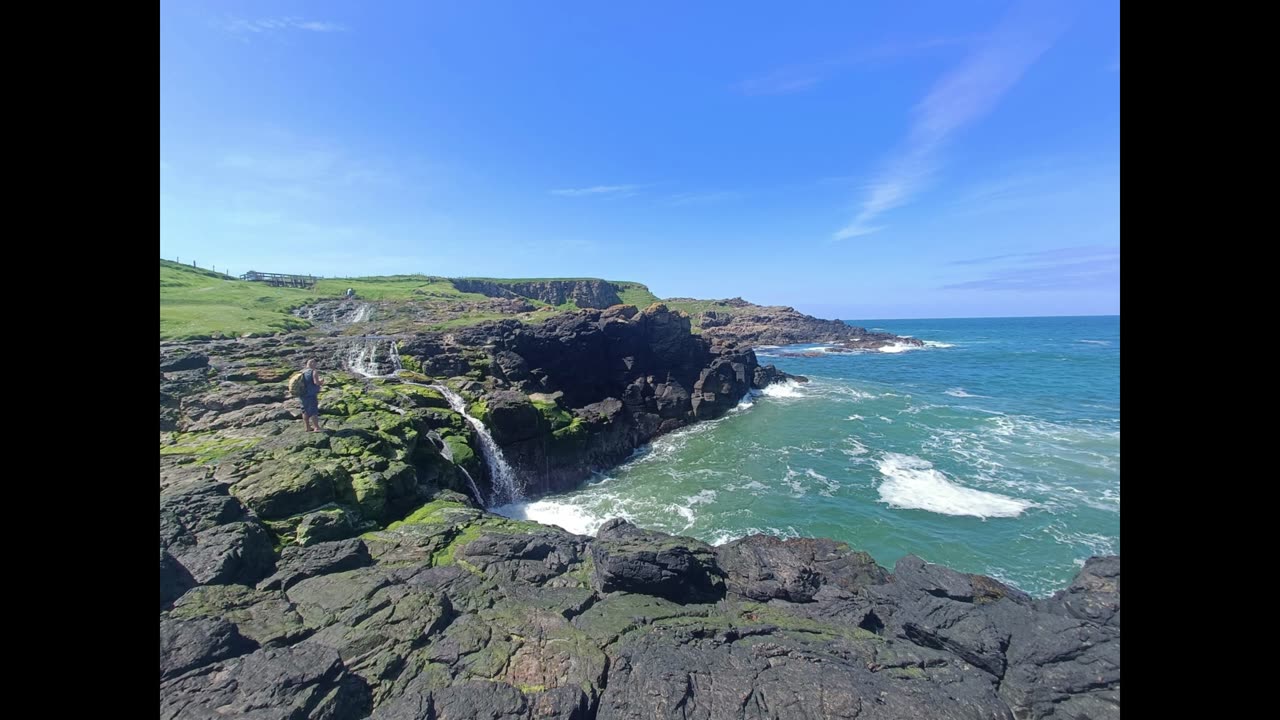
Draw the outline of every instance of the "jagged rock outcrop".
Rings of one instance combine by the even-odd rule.
[[[881,332],[871,332],[864,328],[849,325],[839,320],[825,320],[801,313],[791,307],[754,305],[740,298],[712,302],[712,307],[703,311],[698,319],[703,334],[709,338],[722,341],[731,341],[743,346],[782,345],[817,343],[833,343],[838,348],[849,350],[874,350],[890,345],[906,345],[923,346],[922,341]],[[680,302],[706,304],[692,299],[680,299]]]
[[[839,542],[752,536],[715,548],[611,520],[592,538],[480,512],[447,492],[392,527],[353,539],[286,550],[270,576],[257,584],[197,584],[161,612],[161,717],[177,719],[251,713],[253,717],[312,718],[719,718],[1115,718],[1119,716],[1119,558],[1092,558],[1067,590],[1037,601],[991,578],[960,573],[907,556],[890,572]],[[219,493],[191,493],[168,504],[187,526],[209,530],[246,521]]]
[[[658,303],[642,311],[628,305],[564,314],[534,326],[505,321],[474,326],[452,333],[452,346],[431,333],[407,338],[400,349],[426,369],[478,368],[489,384],[484,390],[487,413],[483,419],[532,494],[569,488],[596,470],[612,466],[653,437],[692,422],[722,416],[751,391],[787,377],[772,366],[760,366],[753,351],[728,342],[713,342],[691,332],[690,317]]]
[[[621,303],[617,289],[611,282],[595,279],[564,280],[496,281],[480,279],[459,278],[449,281],[461,292],[478,293],[491,297],[530,298],[556,307],[570,302],[580,308],[604,309]]]

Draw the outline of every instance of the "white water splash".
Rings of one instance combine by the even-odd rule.
[[[392,341],[390,348],[391,360],[393,365],[394,371],[397,372],[404,370],[400,356],[398,342]]]
[[[376,360],[377,356],[377,341],[373,342],[362,342],[351,347],[346,360],[346,364],[349,370],[355,373],[368,378],[379,376]]]
[[[897,342],[880,347],[878,350],[879,352],[893,354],[906,352],[921,349],[920,346],[904,343],[895,343]]]
[[[801,384],[790,379],[780,383],[774,383],[769,385],[760,392],[763,396],[774,398],[799,398],[806,397],[805,393],[801,391]]]
[[[457,393],[442,385],[430,385],[444,396],[451,408],[463,416],[476,432],[481,445],[481,449],[490,473],[494,495],[491,499],[491,505],[502,505],[514,503],[522,500],[524,496],[514,471],[506,460],[504,455],[483,423],[468,413],[465,400]]]
[[[896,453],[885,453],[877,468],[886,479],[879,488],[880,500],[894,507],[923,510],[948,515],[968,515],[982,518],[993,517],[1016,517],[1033,505],[1028,501],[964,487],[954,483],[928,461],[918,457]]]
[[[967,390],[962,387],[955,387],[944,391],[944,394],[954,397],[961,398],[987,398],[987,396],[969,393]]]

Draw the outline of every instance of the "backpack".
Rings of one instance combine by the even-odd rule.
[[[307,389],[307,384],[302,370],[289,377],[287,385],[289,394],[294,397],[302,397]]]

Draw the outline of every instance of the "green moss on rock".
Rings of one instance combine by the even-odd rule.
[[[531,399],[532,403],[542,416],[551,431],[558,431],[570,425],[574,422],[574,416],[570,413],[562,409],[553,401],[548,401],[535,399]]]

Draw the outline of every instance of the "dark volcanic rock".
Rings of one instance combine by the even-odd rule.
[[[713,303],[718,309],[707,309],[699,319],[705,337],[717,340],[738,342],[742,346],[787,345],[809,343],[838,343],[838,347],[850,349],[876,349],[894,344],[923,345],[921,340],[896,336],[888,333],[870,332],[864,328],[852,326],[838,320],[824,320],[801,313],[791,307],[779,306],[758,306],[738,298]]]
[[[190,674],[161,684],[160,718],[167,720],[186,718],[249,717],[276,720],[357,720],[368,715],[371,703],[368,688],[360,678],[349,673],[334,650],[312,645],[302,644],[290,648],[266,649],[215,666],[208,672]]]
[[[689,316],[658,303],[642,311],[626,305],[559,315],[535,326],[503,321],[458,330],[452,339],[459,344],[486,348],[493,386],[485,391],[489,428],[514,468],[523,476],[527,492],[536,493],[569,488],[592,473],[613,465],[658,434],[673,430],[696,420],[720,417],[751,391],[788,378],[771,366],[761,368],[752,350],[692,334]],[[537,408],[522,397],[525,393],[559,397],[556,405],[584,422],[567,428],[553,417],[539,418]],[[408,351],[445,350],[444,345],[413,339],[402,346]],[[622,411],[595,412],[601,402],[621,401]]]
[[[597,716],[602,720],[649,720],[653,718],[776,719],[884,718],[893,719],[922,718],[1008,720],[1015,718],[985,679],[962,673],[960,665],[935,655],[897,655],[879,642],[862,639],[836,639],[814,644],[770,626],[752,630],[722,629],[692,621],[682,626],[662,628],[627,639],[618,648]]]
[[[862,553],[828,540],[749,537],[714,549],[696,541],[641,529],[618,519],[605,524],[594,539],[483,513],[447,492],[404,524],[357,539],[284,549],[277,573],[254,589],[236,584],[195,586],[161,614],[161,716],[447,718],[822,718],[1118,718],[1119,709],[1119,563],[1113,558],[1091,560],[1066,590],[1039,602],[990,578],[957,572],[907,556],[888,574]],[[227,519],[202,533],[247,522],[220,494],[171,493],[167,507],[197,528],[210,517]]]
[[[370,565],[373,561],[364,542],[357,538],[342,541],[322,543],[308,547],[288,547],[283,551],[275,573],[258,584],[259,590],[287,590],[298,582],[313,576],[351,570]]]
[[[615,519],[607,522],[601,527],[591,548],[594,565],[593,584],[599,592],[623,591],[658,596],[678,602],[704,602],[717,599],[724,595],[724,584],[712,548],[691,538],[677,538],[641,529],[623,520]]]
[[[534,299],[557,307],[571,301],[580,308],[604,309],[620,303],[616,288],[610,283],[600,280],[558,280],[515,282],[498,282],[475,279],[453,279],[452,283],[459,291],[477,293],[492,297],[522,297]]]
[[[1095,557],[1088,560],[1082,570],[1068,587],[1041,604],[1047,611],[1105,625],[1120,627],[1120,560],[1118,555],[1104,558]]]
[[[162,610],[197,583],[188,571],[167,550],[160,548],[160,606]]]
[[[186,352],[166,353],[162,351],[160,361],[160,372],[169,373],[207,368],[209,364],[209,359],[207,355],[199,352]]]
[[[488,396],[487,402],[488,412],[488,424],[495,441],[502,445],[510,444],[530,439],[539,435],[544,431],[541,421],[541,415],[525,394],[512,391],[497,391]]]
[[[164,680],[178,676],[188,671],[252,651],[258,647],[252,642],[242,637],[235,626],[224,620],[216,619],[176,620],[162,617],[160,623],[160,680]]]
[[[888,576],[865,552],[851,551],[847,545],[824,539],[794,539],[786,540],[764,535],[753,535],[716,548],[719,565],[725,571],[728,590],[747,598],[760,601],[779,599],[797,603],[812,602],[822,585],[832,585],[844,591],[855,591],[860,588],[884,583]]]
[[[269,573],[275,560],[270,537],[257,520],[248,514],[241,502],[227,495],[226,485],[210,483],[193,483],[162,494],[160,508],[161,582],[162,605],[166,595],[172,595],[189,582],[196,584],[252,583]]]

